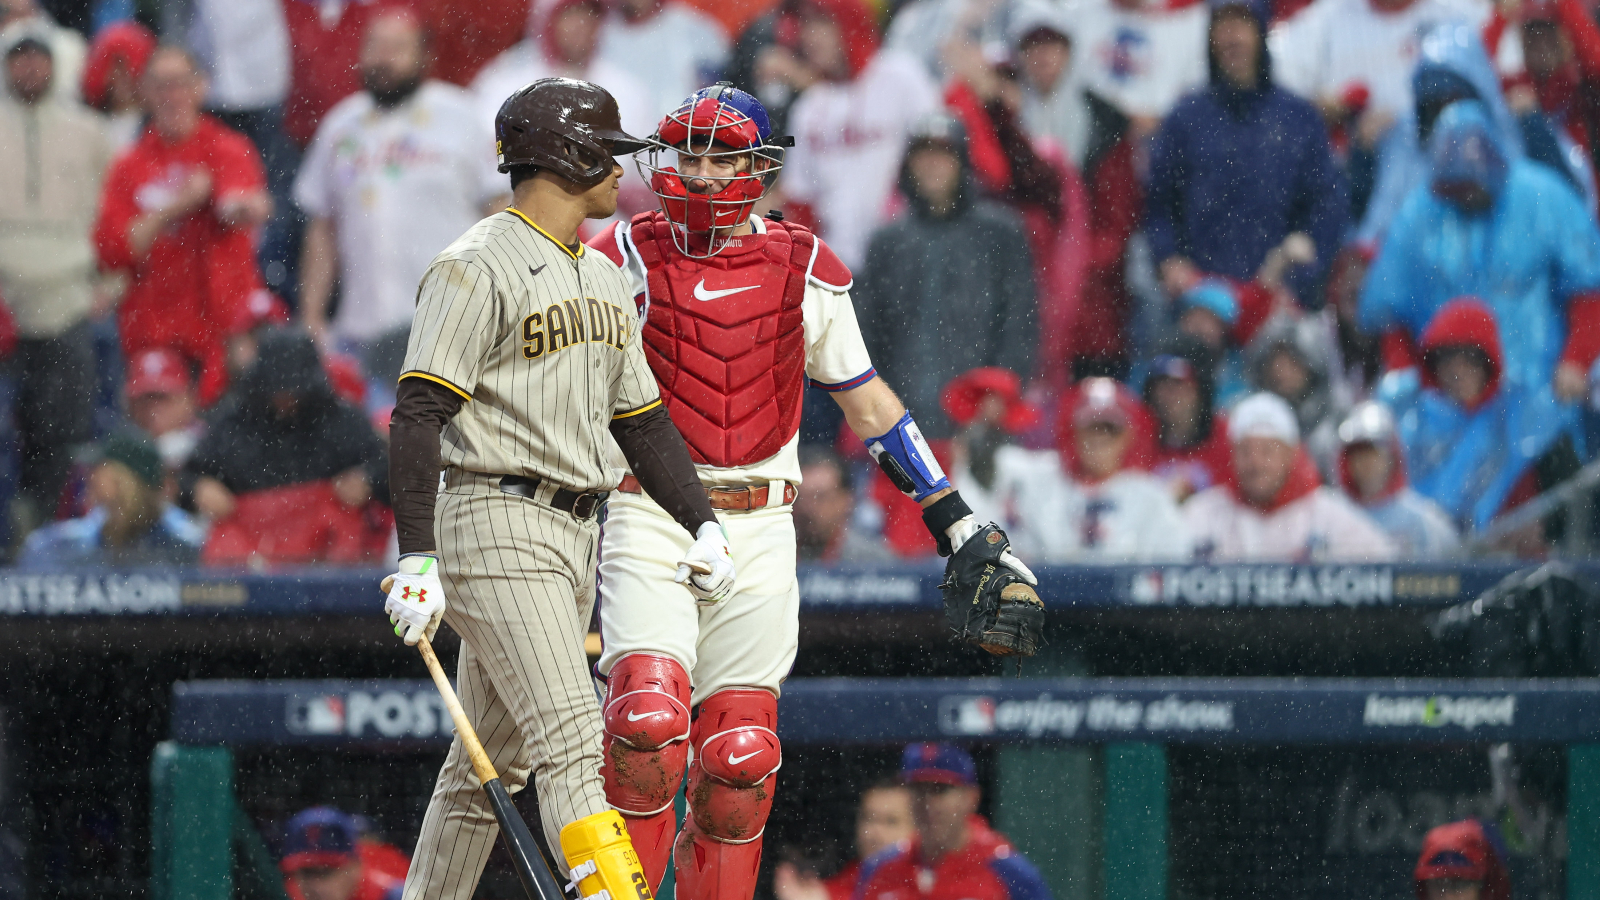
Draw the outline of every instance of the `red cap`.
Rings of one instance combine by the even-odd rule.
[[[1118,383],[1108,378],[1092,378],[1084,381],[1077,392],[1076,402],[1073,407],[1071,421],[1075,427],[1099,423],[1113,424],[1122,429],[1128,428],[1131,423],[1131,416]]]
[[[335,393],[342,399],[355,406],[363,406],[366,400],[367,382],[358,362],[349,356],[342,354],[330,354],[323,359],[324,368]]]
[[[128,366],[125,385],[125,395],[130,399],[156,394],[174,394],[188,391],[192,385],[189,366],[181,355],[169,348],[156,348],[143,351],[134,357]]]
[[[285,302],[270,291],[262,288],[251,292],[237,308],[231,334],[251,331],[263,325],[283,325],[291,322],[291,311]]]
[[[1020,434],[1033,428],[1039,421],[1039,411],[1022,399],[1020,378],[1014,373],[1001,367],[984,367],[971,370],[951,380],[943,392],[941,404],[952,421],[959,426],[965,426],[976,417],[985,398],[993,393],[1003,405],[1000,423],[1001,428],[1012,434]]]

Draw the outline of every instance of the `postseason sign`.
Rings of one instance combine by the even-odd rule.
[[[1299,608],[1339,608],[1446,605],[1477,596],[1509,573],[1504,567],[1467,566],[1446,569],[1378,565],[1268,566],[1234,565],[1224,566],[1196,565],[1137,568],[1127,571],[1121,595],[1131,606]]]
[[[797,679],[786,683],[779,732],[784,742],[818,744],[887,744],[924,740],[1091,743],[1127,740],[1193,744],[1489,743],[1502,741],[1585,742],[1600,740],[1600,679],[1552,681],[1434,680],[1106,679]],[[295,744],[441,744],[452,732],[430,681],[200,681],[175,684],[171,738],[189,744],[268,745]]]

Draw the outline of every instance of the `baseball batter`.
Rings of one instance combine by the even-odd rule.
[[[898,486],[925,506],[924,518],[947,554],[976,534],[999,534],[974,522],[899,400],[873,370],[849,298],[852,275],[825,243],[803,227],[753,216],[752,208],[776,179],[789,139],[773,139],[766,111],[753,96],[724,84],[699,91],[662,119],[639,163],[662,207],[601,233],[592,243],[628,273],[643,325],[646,354],[673,419],[689,443],[701,480],[731,539],[735,562],[746,577],[722,599],[676,588],[663,577],[689,540],[662,505],[640,491],[638,473],[625,479],[611,503],[601,554],[605,751],[603,772],[608,800],[624,814],[653,889],[673,857],[678,895],[689,900],[750,900],[782,752],[775,732],[778,694],[796,654],[799,598],[792,507],[800,477],[796,441],[806,380],[833,394],[851,427]],[[688,767],[690,814],[678,835],[672,801]],[[1000,537],[988,540],[997,563],[1033,581]]]
[[[563,846],[573,870],[589,862],[571,849],[596,829],[623,831],[622,820],[608,808],[600,774],[600,713],[582,644],[594,601],[598,511],[620,475],[607,458],[610,432],[640,483],[684,536],[684,550],[666,569],[707,597],[727,592],[735,575],[725,537],[698,481],[689,453],[667,415],[645,358],[627,281],[614,263],[577,242],[580,222],[614,214],[621,168],[612,157],[643,146],[621,130],[615,99],[597,85],[566,79],[542,79],[507,98],[496,119],[501,171],[510,173],[515,206],[483,220],[436,257],[423,278],[392,424],[392,472],[401,570],[385,582],[386,609],[409,645],[447,620],[463,639],[458,672],[460,698],[508,790],[520,790],[532,773],[549,846]],[[405,900],[471,897],[497,833],[496,820],[457,737],[438,777],[404,890]],[[635,871],[600,875],[612,899],[649,900],[634,859]]]

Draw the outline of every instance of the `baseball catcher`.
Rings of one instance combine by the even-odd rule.
[[[951,564],[946,594],[962,604],[961,634],[996,653],[1029,653],[1037,645],[1042,609],[1029,586],[1036,581],[996,528],[978,524],[944,475],[909,413],[872,367],[850,302],[851,273],[826,244],[806,228],[752,212],[779,175],[790,139],[774,136],[764,107],[748,93],[721,83],[697,92],[664,116],[636,161],[661,207],[605,231],[591,243],[630,276],[648,360],[671,416],[688,442],[700,482],[730,539],[734,565],[747,576],[731,587],[709,592],[674,568],[690,537],[629,475],[612,497],[601,553],[605,749],[603,771],[607,800],[622,813],[653,889],[674,860],[678,895],[686,900],[751,900],[781,755],[776,728],[778,694],[796,654],[799,598],[792,505],[801,475],[796,442],[806,383],[832,393],[851,427],[900,489],[924,506],[924,518]],[[687,772],[690,813],[679,835],[671,802]]]

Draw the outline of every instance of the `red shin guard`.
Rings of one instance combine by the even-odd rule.
[[[689,771],[689,815],[674,851],[678,895],[685,900],[750,900],[754,893],[765,824],[770,813],[776,773],[781,764],[781,750],[776,734],[776,698],[769,692],[756,689],[720,690],[701,704],[691,740],[697,750]]]
[[[610,673],[603,709],[604,737],[602,771],[607,799],[623,816],[653,892],[661,883],[672,851],[676,821],[672,801],[684,776],[690,740],[690,680],[682,666],[670,658],[646,654],[632,654],[616,662]]]

